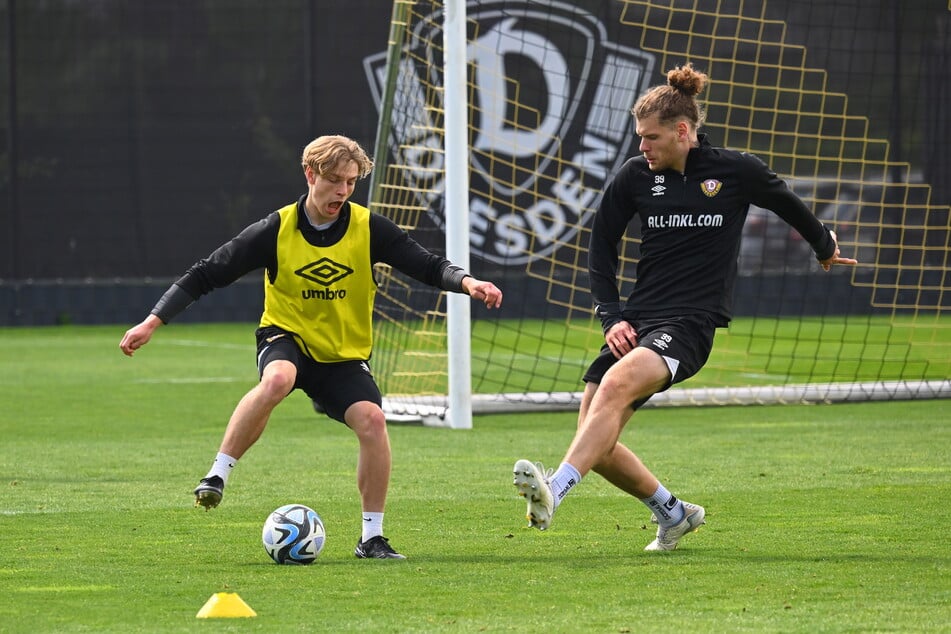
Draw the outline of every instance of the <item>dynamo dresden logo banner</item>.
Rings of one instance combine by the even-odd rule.
[[[468,39],[467,54],[469,108],[471,253],[505,266],[520,265],[546,256],[573,239],[597,209],[606,182],[636,148],[630,107],[649,82],[655,61],[652,55],[609,41],[606,28],[594,15],[567,3],[511,2],[470,3],[467,8]],[[439,11],[413,23],[397,69],[389,143],[394,165],[401,166],[402,185],[412,189],[434,223],[444,230],[444,169],[442,153],[443,15]],[[386,51],[363,60],[378,107],[382,103],[386,80]]]

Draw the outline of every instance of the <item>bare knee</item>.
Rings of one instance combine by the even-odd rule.
[[[626,398],[629,392],[632,392],[635,386],[624,376],[618,373],[607,372],[603,378],[599,386],[597,396],[602,399],[622,395]]]
[[[344,418],[346,423],[357,435],[360,440],[377,440],[386,439],[388,434],[385,415],[381,408],[374,403],[365,401],[353,404],[346,410]]]
[[[628,405],[638,400],[647,398],[663,388],[670,381],[670,372],[665,362],[661,356],[649,350],[638,348],[631,352],[623,359],[609,369],[602,378],[597,397],[611,400],[616,406],[619,404]]]
[[[281,368],[272,368],[270,365],[259,383],[258,388],[265,397],[270,401],[276,403],[280,401],[288,395],[294,388],[296,380],[296,369],[291,365],[289,369]]]

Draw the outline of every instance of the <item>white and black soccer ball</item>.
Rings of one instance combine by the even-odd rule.
[[[266,552],[277,564],[309,564],[314,562],[324,547],[325,539],[325,530],[321,517],[312,509],[302,504],[288,504],[275,509],[268,517],[263,526],[262,541]]]

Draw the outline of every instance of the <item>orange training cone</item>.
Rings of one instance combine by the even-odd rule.
[[[235,593],[216,593],[209,599],[197,614],[195,618],[220,618],[243,617],[252,617],[256,616],[256,612]]]

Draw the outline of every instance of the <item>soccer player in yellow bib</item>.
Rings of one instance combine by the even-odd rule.
[[[357,181],[369,175],[374,163],[358,143],[342,135],[319,136],[303,149],[302,165],[308,193],[256,222],[192,266],[169,288],[142,322],[126,331],[119,346],[128,357],[150,340],[156,328],[169,322],[201,296],[228,285],[254,270],[264,269],[264,310],[256,332],[259,381],[239,402],[231,416],[212,467],[194,491],[197,505],[209,509],[219,505],[231,470],[263,433],[273,409],[296,388],[304,391],[321,411],[352,428],[359,441],[357,483],[362,502],[361,535],[354,553],[359,558],[403,559],[383,535],[383,517],[391,469],[391,452],[381,394],[368,366],[372,348],[372,319],[375,290],[373,264],[384,263],[413,278],[446,291],[464,293],[491,309],[501,307],[502,293],[492,282],[479,280],[441,256],[426,250],[393,222],[349,200]]]

